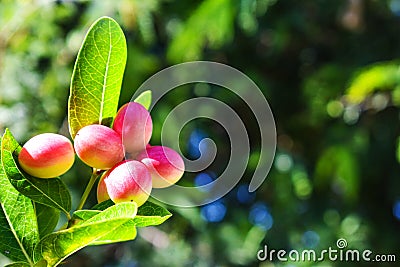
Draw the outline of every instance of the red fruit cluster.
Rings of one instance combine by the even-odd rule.
[[[97,192],[98,201],[102,202],[110,198],[114,203],[135,201],[140,206],[147,200],[153,187],[158,188],[166,187],[175,183],[182,177],[184,170],[184,163],[180,155],[175,151],[167,147],[159,146],[152,146],[148,144],[152,134],[152,122],[150,114],[141,104],[130,102],[121,107],[116,116],[112,128],[97,124],[89,125],[82,128],[76,134],[73,147],[69,139],[61,135],[48,133],[35,136],[25,144],[19,155],[19,162],[22,169],[32,176],[43,178],[50,178],[58,176],[68,171],[73,164],[75,156],[74,149],[79,158],[86,164],[98,170],[107,170],[100,180]],[[126,158],[133,158],[135,159],[123,160]]]
[[[114,120],[112,128],[100,125],[89,125],[79,130],[75,138],[75,150],[80,159],[88,165],[94,168],[102,170],[107,170],[100,179],[97,191],[97,196],[99,203],[110,198],[114,203],[135,201],[139,207],[147,200],[153,187],[157,188],[170,186],[175,183],[182,177],[184,170],[184,164],[180,155],[170,148],[159,146],[150,147],[149,143],[152,133],[152,122],[150,114],[142,105],[134,102],[129,102],[120,108]],[[133,158],[125,161],[124,158]]]

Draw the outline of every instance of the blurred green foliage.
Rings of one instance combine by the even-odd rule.
[[[178,1],[166,0],[68,1],[0,0],[0,128],[9,127],[21,143],[40,132],[60,132],[66,135],[66,106],[70,79],[76,55],[89,25],[100,16],[107,15],[116,19],[124,30],[128,41],[128,59],[120,104],[127,102],[141,83],[158,71],[173,64],[190,60],[210,60],[229,64],[250,76],[263,91],[271,106],[277,123],[278,145],[275,161],[267,180],[255,194],[247,194],[245,189],[253,172],[258,153],[259,135],[256,130],[249,133],[253,152],[245,177],[231,193],[213,205],[195,209],[169,208],[175,215],[162,226],[143,230],[136,241],[115,245],[88,248],[68,259],[65,266],[374,266],[363,262],[294,262],[257,262],[256,254],[264,245],[276,249],[324,249],[335,246],[337,238],[345,238],[351,248],[369,249],[376,253],[397,254],[400,246],[399,112],[400,100],[400,0],[345,0],[339,1],[317,0],[204,0]],[[257,125],[247,106],[233,94],[220,88],[187,86],[187,90],[174,91],[163,97],[152,112],[155,131],[151,142],[159,144],[162,121],[171,109],[186,99],[200,95],[218,98],[233,107],[243,119],[248,129],[257,129]],[[222,128],[216,123],[200,120],[186,125],[180,135],[181,148],[187,157],[196,157],[190,150],[203,137],[213,137],[218,147],[218,155],[214,163],[204,172],[207,179],[219,174],[229,158],[229,144]],[[81,182],[90,176],[90,170],[80,163],[63,177],[78,199],[85,185]],[[186,173],[183,183],[192,184],[199,176],[194,173]],[[0,265],[7,261],[0,257]],[[95,202],[93,194],[90,201]]]

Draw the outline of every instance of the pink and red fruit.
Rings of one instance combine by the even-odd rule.
[[[120,108],[114,120],[113,129],[121,135],[124,147],[126,152],[131,154],[134,156],[138,153],[144,149],[150,140],[152,133],[152,120],[150,114],[141,104],[134,102],[129,102]]]
[[[174,150],[170,148],[163,146],[149,146],[137,156],[137,160],[141,161],[146,165],[150,172],[152,177],[152,184],[154,188],[164,188],[170,186],[174,184],[181,178],[183,174],[185,169],[183,160],[181,156]]]
[[[74,162],[75,156],[74,150],[72,144],[69,139],[62,135],[51,133],[44,133],[33,137],[25,143],[18,156],[18,160],[21,167],[25,172],[33,176],[41,178],[53,178],[61,175],[68,171],[72,166]]]
[[[110,169],[124,158],[124,151],[120,135],[111,128],[101,125],[93,124],[95,125],[89,125],[84,127],[78,131],[75,137],[74,144],[75,150],[80,159],[85,163],[90,166],[97,169]]]
[[[108,194],[106,185],[104,179],[105,178],[107,174],[110,170],[104,174],[100,179],[98,183],[97,192],[97,197],[98,203],[100,203],[102,202],[110,199],[110,197]]]
[[[98,201],[100,202],[105,200],[109,197],[114,203],[127,202],[136,202],[139,207],[146,202],[151,192],[152,184],[151,176],[145,165],[138,161],[134,160],[127,160],[122,162],[121,162],[105,173],[104,177],[100,180],[98,188]]]

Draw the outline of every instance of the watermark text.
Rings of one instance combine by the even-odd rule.
[[[320,251],[310,249],[302,250],[303,251],[293,250],[287,251],[282,249],[278,250],[273,249],[269,249],[267,245],[258,251],[257,256],[258,260],[263,261],[279,261],[284,262],[288,261],[299,262],[320,262],[328,260],[333,262],[337,261],[344,262],[358,262],[362,261],[367,262],[396,262],[396,254],[374,254],[373,251],[367,249],[363,250],[351,249],[346,249],[347,245],[347,241],[342,238],[337,240],[336,247],[329,247]]]

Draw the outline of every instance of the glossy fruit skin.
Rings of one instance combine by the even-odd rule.
[[[18,160],[21,167],[25,172],[35,177],[42,178],[53,178],[61,175],[68,171],[73,165],[75,158],[74,150],[72,144],[69,139],[62,135],[51,133],[44,133],[33,137],[25,143],[18,156]]]
[[[121,135],[123,143],[126,153],[132,154],[134,156],[144,149],[149,142],[152,134],[152,127],[153,129],[152,120],[150,114],[141,104],[133,102],[129,102],[121,107],[118,112],[114,120],[113,127],[114,130]]]
[[[124,150],[120,135],[110,128],[102,125],[94,124],[83,127],[78,131],[75,137],[74,144],[75,150],[78,156],[83,162],[91,167],[102,170],[110,169],[124,158]]]
[[[108,194],[106,185],[104,179],[107,175],[110,170],[109,170],[104,174],[102,175],[98,183],[97,190],[97,197],[98,203],[100,203],[110,199],[110,197]]]
[[[176,183],[182,176],[185,168],[183,160],[181,156],[174,150],[168,147],[162,146],[149,146],[138,155],[136,159],[140,161],[146,165],[150,172],[152,177],[152,184],[154,188],[164,188],[172,185]]]
[[[119,163],[111,169],[107,171],[100,181],[98,187],[97,195],[99,203],[110,198],[114,203],[129,202],[136,202],[139,207],[146,202],[151,192],[152,184],[151,175],[144,164],[135,160],[126,160]]]

